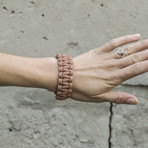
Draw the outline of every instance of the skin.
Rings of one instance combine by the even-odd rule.
[[[101,47],[96,49],[91,50],[88,52],[78,56],[73,59],[74,66],[74,70],[73,89],[72,98],[76,100],[90,102],[111,102],[121,104],[138,104],[138,99],[131,94],[116,91],[116,92],[110,91],[115,87],[125,81],[133,77],[148,71],[148,51],[144,49],[148,49],[148,40],[141,41],[131,45],[125,45],[125,44],[137,41],[140,39],[140,34],[133,35],[129,35],[114,39],[110,41]],[[124,48],[125,57],[122,57],[112,50],[122,45],[124,45],[123,50]]]
[[[49,58],[32,58],[19,56],[2,53],[0,53],[0,86],[13,86],[30,87],[41,88],[46,89],[50,91],[54,91],[56,89],[58,73],[58,66],[57,61],[56,59],[51,57]]]
[[[140,38],[140,34],[131,34],[133,35],[128,35],[114,39],[108,42],[99,48],[93,49],[85,53],[80,55],[73,58],[73,90],[71,98],[75,100],[89,102],[94,102],[98,103],[103,102],[112,102],[120,104],[138,104],[138,99],[134,96],[125,92],[111,91],[114,87],[131,78],[141,74],[148,71],[148,40],[138,41]],[[10,86],[33,87],[46,89],[53,92],[56,88],[58,75],[58,67],[57,60],[51,57],[45,58],[33,58],[17,56],[3,53],[0,53],[0,86]],[[126,56],[122,57],[116,53],[118,52],[112,50],[122,45]],[[126,45],[127,43],[131,43],[133,42],[137,42],[132,44]]]

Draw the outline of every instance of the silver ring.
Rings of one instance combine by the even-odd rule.
[[[119,47],[117,51],[118,55],[119,55],[123,57],[124,56],[125,56],[123,48],[120,47],[120,49]]]

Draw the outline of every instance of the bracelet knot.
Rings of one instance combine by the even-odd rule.
[[[57,87],[55,91],[57,101],[58,100],[64,100],[71,96],[72,92],[72,88],[73,72],[73,64],[71,55],[66,54],[62,54],[58,53],[56,56],[56,58],[58,61],[58,80]]]

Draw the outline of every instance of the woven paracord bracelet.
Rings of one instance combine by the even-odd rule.
[[[73,71],[73,66],[72,59],[71,55],[64,54],[60,54],[60,53],[56,55],[56,59],[58,60],[58,71],[59,71],[58,75],[58,79],[57,88],[55,92],[56,96],[56,99],[60,100],[64,100],[71,96],[72,92],[72,87]]]

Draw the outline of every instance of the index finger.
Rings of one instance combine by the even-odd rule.
[[[118,47],[131,42],[134,42],[140,39],[140,34],[139,33],[137,34],[133,34],[124,36],[114,39],[111,40],[102,46],[101,49],[102,52],[109,52]]]

